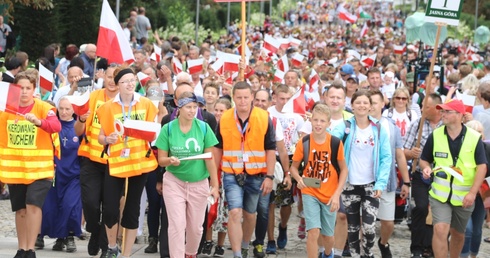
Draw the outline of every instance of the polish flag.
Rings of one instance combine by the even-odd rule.
[[[311,71],[311,73],[309,79],[309,92],[318,92],[319,83],[320,79],[320,77],[313,68]]]
[[[17,113],[19,109],[19,105],[21,93],[21,89],[19,85],[9,83],[0,81],[0,111],[6,112],[14,114],[18,114]]]
[[[289,47],[290,43],[289,39],[283,38],[279,38],[277,39],[280,43],[280,48],[284,50],[287,50]]]
[[[172,65],[174,72],[174,74],[178,74],[182,72],[183,70],[182,64],[178,58],[174,57],[172,59]]]
[[[255,74],[255,71],[252,67],[248,66],[247,66],[245,70],[245,71],[249,71],[243,76],[247,79],[254,74]]]
[[[41,88],[47,91],[51,92],[53,88],[54,78],[54,74],[50,70],[45,67],[40,63],[39,64],[39,84]]]
[[[288,59],[286,54],[284,54],[278,61],[276,64],[277,68],[278,69],[284,72],[285,72],[289,71],[289,66]]]
[[[147,82],[151,79],[151,77],[142,72],[138,72],[137,75],[139,81],[141,86],[145,86]]]
[[[239,65],[241,58],[241,56],[239,55],[226,53],[221,51],[217,51],[216,56],[217,59],[223,63],[223,67],[224,71],[228,71],[237,72],[239,71]]]
[[[357,16],[352,14],[347,10],[345,9],[343,5],[340,5],[337,10],[339,17],[339,19],[349,22],[353,24],[357,21],[358,17]]]
[[[360,37],[362,38],[367,35],[368,31],[368,28],[367,23],[364,23],[363,27],[362,28],[360,33]]]
[[[247,44],[245,44],[245,56],[247,60],[249,60],[251,55],[252,55],[252,53],[249,48]],[[237,51],[240,56],[242,55],[242,51],[243,51],[242,45],[240,45],[237,47]]]
[[[354,57],[360,60],[361,58],[361,57],[360,53],[355,50],[350,49],[349,48],[348,53],[350,57]]]
[[[471,113],[473,112],[473,109],[475,104],[476,98],[476,96],[471,96],[473,95],[459,93],[459,91],[456,91],[456,99],[460,100],[463,102],[465,109],[466,112]]]
[[[233,81],[234,81],[237,76],[238,78],[239,73],[237,72],[235,72],[229,76],[225,81],[225,83],[232,85],[233,85]]]
[[[219,59],[217,60],[210,66],[212,70],[213,69],[219,76],[220,74],[220,76],[224,74],[224,65],[223,60]]]
[[[134,56],[129,42],[126,38],[126,36],[111,8],[107,0],[104,0],[102,7],[99,31],[98,35],[96,55],[107,58],[109,63],[132,63],[134,60]]]
[[[394,53],[397,54],[403,55],[406,51],[407,48],[406,45],[401,46],[397,45],[395,45],[394,48]]]
[[[263,48],[264,48],[270,52],[275,53],[280,47],[281,43],[277,40],[271,36],[267,34],[266,33],[264,40]]]
[[[301,66],[302,62],[303,61],[305,57],[301,54],[297,52],[293,55],[292,60],[292,64],[293,68],[294,66],[298,67]]]
[[[298,48],[300,46],[301,42],[302,41],[291,36],[289,38],[289,43],[291,47]]]
[[[86,114],[89,110],[89,105],[90,93],[91,92],[87,91],[83,94],[78,96],[73,95],[67,96],[66,97],[72,105],[74,112],[77,116],[80,116]]]
[[[187,61],[188,69],[189,74],[194,74],[201,73],[203,70],[203,64],[204,60],[203,58],[199,58],[201,59],[189,60]]]
[[[306,107],[305,107],[307,111],[311,111],[313,107],[316,102],[320,101],[320,96],[318,92],[319,91],[309,92],[305,91],[304,93],[305,95],[305,99]]]
[[[278,69],[276,69],[274,76],[273,82],[280,83],[284,83],[284,80],[285,72]]]
[[[158,63],[159,61],[160,63],[162,50],[157,44],[153,44],[154,50],[153,54],[152,52],[152,57],[156,58],[154,60]]]
[[[419,48],[414,45],[410,45],[406,48],[409,50],[411,50],[415,52],[416,53],[418,53],[419,49]]]
[[[467,55],[465,56],[470,56],[478,52],[478,49],[477,48],[472,46],[468,46],[465,53]]]
[[[125,136],[127,136],[151,142],[155,139],[157,134],[161,128],[161,124],[159,123],[152,122],[141,120],[136,120],[126,119],[123,124],[123,129],[122,131]]]
[[[294,113],[302,115],[306,114],[306,105],[307,105],[305,97],[305,89],[304,84],[291,98],[284,106],[282,110],[283,113]]]
[[[367,67],[371,67],[373,66],[376,59],[377,54],[374,54],[370,56],[366,56],[361,59],[361,63],[365,64],[363,65]]]

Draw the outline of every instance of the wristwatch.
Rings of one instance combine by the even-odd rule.
[[[410,187],[411,187],[411,182],[404,182],[403,185]]]
[[[266,175],[265,177],[270,179],[273,180],[274,180],[274,175]]]

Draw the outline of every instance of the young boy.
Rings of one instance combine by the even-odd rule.
[[[313,108],[311,121],[312,125],[312,133],[303,137],[309,137],[308,143],[309,147],[308,154],[308,160],[304,165],[303,176],[300,176],[298,169],[300,164],[304,159],[304,146],[305,140],[298,141],[290,170],[291,174],[297,182],[297,187],[300,189],[303,196],[303,206],[306,223],[306,231],[308,232],[307,243],[307,253],[309,258],[314,258],[318,257],[318,241],[321,232],[321,242],[325,248],[325,251],[321,257],[326,258],[333,258],[334,232],[336,217],[336,213],[339,208],[339,197],[342,191],[347,175],[347,166],[344,157],[344,152],[342,143],[339,139],[335,139],[326,131],[330,122],[330,111],[327,105],[322,103],[317,103]],[[337,141],[337,145],[331,144],[332,139]],[[331,160],[332,155],[337,157],[336,160]],[[331,150],[331,146],[339,146],[335,149]],[[339,171],[334,167],[337,162]]]

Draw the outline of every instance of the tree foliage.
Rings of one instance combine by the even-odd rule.
[[[6,12],[4,14],[10,17],[11,17],[11,13],[15,10],[14,9],[15,4],[19,4],[23,6],[30,7],[37,10],[46,10],[51,9],[53,8],[53,4],[52,0],[3,0],[2,3],[7,7],[4,12]]]

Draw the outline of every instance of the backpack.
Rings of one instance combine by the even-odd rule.
[[[390,107],[388,110],[388,114],[387,114],[390,119],[393,117],[393,109],[394,111],[393,107]],[[410,122],[412,118],[411,112],[408,108],[406,111],[407,116],[409,120]]]
[[[338,162],[337,155],[338,157],[338,151],[340,143],[340,139],[332,135],[331,137],[330,144],[331,155],[330,160],[337,173],[338,179],[340,175],[340,168]],[[309,158],[309,150],[310,134],[306,135],[302,138],[303,148],[303,161],[305,168]]]

